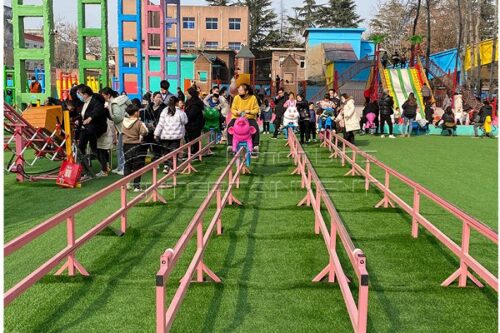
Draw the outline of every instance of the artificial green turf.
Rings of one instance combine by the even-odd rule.
[[[257,332],[350,332],[352,328],[338,285],[314,284],[309,281],[328,263],[325,245],[319,236],[314,235],[312,208],[295,206],[305,193],[300,187],[300,177],[290,174],[293,168],[283,141],[265,138],[261,146],[261,158],[252,161],[252,174],[242,176],[240,188],[234,194],[245,206],[226,207],[223,214],[224,235],[212,237],[205,254],[205,263],[222,278],[223,283],[192,284],[176,318],[172,332],[220,331]],[[140,205],[129,212],[129,229],[123,237],[117,237],[109,230],[104,231],[77,252],[77,258],[91,274],[89,278],[45,277],[5,309],[5,329],[9,332],[153,332],[155,327],[155,275],[159,266],[159,256],[167,247],[173,247],[226,162],[223,149],[218,147],[215,156],[196,164],[200,173],[180,177],[177,190],[164,190],[168,205]],[[374,209],[373,205],[382,197],[376,189],[365,192],[361,178],[342,176],[348,170],[335,160],[328,160],[328,151],[315,144],[306,149],[352,236],[354,243],[365,252],[370,276],[369,332],[492,332],[497,330],[497,294],[489,288],[441,288],[440,283],[459,266],[456,258],[430,235],[422,231],[419,238],[413,239],[410,234],[410,218],[399,209]],[[392,140],[364,137],[357,140],[361,148],[373,151],[378,158],[416,180],[496,229],[497,213],[497,158],[496,141],[461,138],[424,137]],[[112,177],[87,183],[80,190],[65,190],[42,184],[16,184],[11,175],[5,177],[5,239],[10,240],[55,213],[111,182]],[[5,285],[7,289],[65,245],[65,231],[62,225],[34,243],[5,259]],[[79,236],[119,205],[117,193],[76,217]],[[461,225],[442,210],[424,201],[421,208],[431,221],[459,240]],[[497,248],[473,233],[471,252],[496,274]],[[171,276],[168,286],[168,295],[172,295],[194,252],[194,239]],[[404,197],[411,198],[411,191],[394,181],[392,188]],[[338,245],[341,260],[348,275],[354,276],[344,253]],[[207,215],[206,222],[213,212],[213,207]],[[352,289],[356,292],[356,280]]]

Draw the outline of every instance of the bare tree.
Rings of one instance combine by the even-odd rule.
[[[385,36],[381,46],[390,53],[401,50],[409,46],[408,44],[407,37],[411,30],[413,6],[412,1],[392,0],[378,3],[378,12],[370,22],[370,31],[374,34],[380,34]]]
[[[481,94],[481,59],[480,44],[481,40],[480,33],[481,15],[482,3],[485,0],[480,0],[479,5],[477,10],[480,12],[476,15],[476,19],[474,33],[475,55],[473,65],[477,65],[476,66],[475,80],[476,92],[479,97]]]
[[[67,71],[78,68],[77,45],[78,32],[75,24],[68,23],[58,19],[55,23],[55,36],[54,64],[56,68],[59,68]]]
[[[461,0],[457,0],[458,21],[458,29],[459,29],[458,33],[457,48],[457,55],[455,61],[455,71],[459,70],[458,69],[458,65],[460,54],[462,54],[461,47],[462,38],[463,32],[462,17],[462,13],[461,9],[462,5]],[[463,65],[463,60],[462,62],[462,67]],[[463,76],[463,71],[462,74]]]
[[[426,61],[426,75],[428,76],[429,65],[429,61],[431,50],[431,2],[430,0],[426,0],[427,14],[427,34]]]
[[[492,60],[490,65],[489,82],[489,97],[491,98],[492,95],[494,91],[493,76],[495,66],[496,62],[495,59],[497,44],[497,38],[493,37],[492,54]],[[497,31],[498,27],[498,17],[496,14],[494,17],[494,22],[493,27],[494,25],[494,31]],[[495,1],[496,8],[498,8],[498,1]]]
[[[421,0],[419,0],[417,1],[415,17],[413,22],[412,35],[412,36],[416,35],[416,30],[417,28],[420,11],[421,5]],[[411,54],[415,53],[414,52],[415,45],[413,44],[411,44]]]

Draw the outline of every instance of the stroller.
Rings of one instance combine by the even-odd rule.
[[[374,135],[376,131],[376,126],[375,122],[376,114],[371,112],[367,114],[366,115],[366,121],[363,128],[364,132],[367,133]]]

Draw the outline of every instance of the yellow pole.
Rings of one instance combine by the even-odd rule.
[[[65,144],[66,149],[67,161],[72,162],[73,162],[72,147],[71,131],[70,120],[70,114],[68,110],[65,110],[63,113],[64,124],[65,138],[66,139]]]

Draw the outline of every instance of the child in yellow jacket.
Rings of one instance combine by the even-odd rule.
[[[254,153],[258,151],[259,141],[260,141],[259,134],[260,130],[257,121],[259,115],[260,109],[258,101],[256,97],[253,93],[252,88],[247,84],[241,84],[238,88],[238,95],[234,97],[231,108],[231,120],[228,125],[228,128],[233,127],[235,119],[243,115],[245,117],[249,120],[249,125],[256,128],[256,132],[252,137],[253,149]],[[228,134],[228,144],[230,148],[232,145],[232,135]]]

